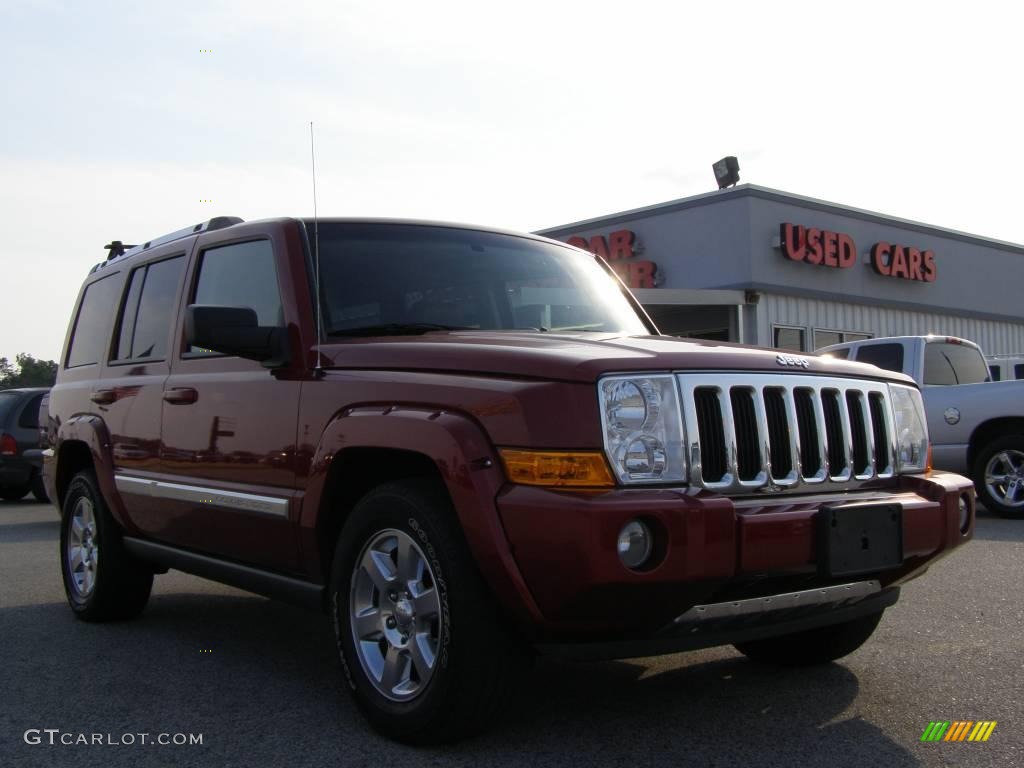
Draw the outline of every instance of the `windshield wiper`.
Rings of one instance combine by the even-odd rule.
[[[329,337],[340,336],[381,336],[418,335],[436,331],[476,330],[468,326],[459,326],[429,323],[385,323],[373,325],[351,328],[333,330],[328,333]]]

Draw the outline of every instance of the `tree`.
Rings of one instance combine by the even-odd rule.
[[[17,371],[6,357],[0,357],[0,389],[24,387],[50,387],[55,383],[58,366],[56,362],[37,359],[27,353],[18,353],[15,360]]]

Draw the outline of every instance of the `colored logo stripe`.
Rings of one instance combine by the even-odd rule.
[[[930,721],[919,739],[923,742],[929,742],[946,741],[955,742],[970,741],[975,742],[988,741],[998,721]]]

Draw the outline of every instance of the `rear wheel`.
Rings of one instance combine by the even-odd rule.
[[[29,492],[30,488],[29,484],[24,485],[10,486],[0,486],[0,499],[11,501],[17,501],[21,499]]]
[[[40,472],[36,472],[31,483],[31,491],[34,497],[38,502],[45,503],[50,501],[44,485],[42,475]]]
[[[517,672],[525,665],[526,656],[501,625],[496,606],[477,571],[446,493],[432,483],[418,480],[382,485],[359,501],[346,522],[337,544],[331,583],[332,610],[339,654],[350,686],[363,714],[380,733],[399,741],[418,744],[450,742],[482,730],[497,717]]]
[[[1010,518],[1024,518],[1024,435],[1005,435],[990,442],[979,452],[974,469],[974,481],[979,497],[986,508],[998,515]]]
[[[873,634],[884,614],[880,612],[842,623],[781,636],[734,644],[737,649],[753,661],[770,664],[795,667],[825,664],[847,655],[861,647]]]
[[[68,602],[77,617],[87,621],[104,621],[133,618],[143,610],[150,595],[153,579],[152,570],[130,556],[124,548],[120,531],[99,491],[93,471],[84,471],[77,474],[69,485],[62,510],[60,553],[63,579]]]

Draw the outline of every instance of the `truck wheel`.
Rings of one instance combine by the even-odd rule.
[[[776,637],[735,644],[736,649],[754,661],[769,664],[795,667],[819,665],[833,661],[854,652],[869,639],[880,622],[884,611],[879,612],[846,622]]]
[[[103,621],[133,618],[143,610],[149,598],[153,581],[152,570],[130,556],[123,546],[120,531],[98,489],[94,473],[84,470],[71,479],[62,509],[60,552],[64,586],[69,604],[77,617],[86,621]]]
[[[429,481],[411,480],[378,486],[358,502],[345,523],[336,548],[330,586],[335,635],[344,673],[360,708],[373,727],[387,737],[410,744],[448,743],[480,731],[499,715],[511,685],[526,664],[526,655],[501,624],[493,598],[488,594],[471,556],[446,493]]]
[[[17,486],[0,486],[0,499],[11,501],[17,501],[23,498],[30,490],[30,485],[19,485]]]
[[[41,472],[36,472],[33,477],[31,484],[31,491],[34,497],[38,502],[45,503],[50,501],[45,489],[45,487]]]
[[[974,481],[979,497],[987,509],[1000,516],[1019,519],[1024,518],[1024,435],[1004,435],[987,444],[979,453],[974,468]]]

